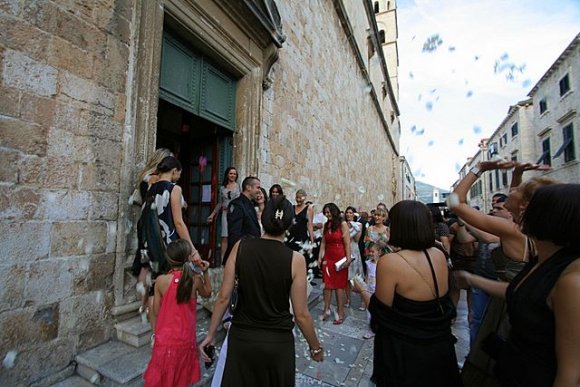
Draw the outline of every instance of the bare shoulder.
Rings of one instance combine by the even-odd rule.
[[[568,265],[568,266],[562,273],[556,283],[554,287],[554,294],[559,293],[580,298],[580,257],[574,261]]]

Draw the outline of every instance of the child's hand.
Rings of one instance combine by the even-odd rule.
[[[202,260],[201,260],[198,265],[202,270],[204,272],[205,272],[209,269],[210,263],[208,261]]]

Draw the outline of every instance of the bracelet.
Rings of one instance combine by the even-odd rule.
[[[313,357],[317,355],[323,351],[323,347],[321,346],[318,347],[320,348],[314,349],[310,348],[310,352],[312,358]]]

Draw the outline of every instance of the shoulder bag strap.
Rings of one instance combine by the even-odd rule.
[[[427,258],[427,260],[429,264],[432,275],[433,280],[437,298],[439,299],[440,297],[438,284],[434,269],[430,256],[427,251],[428,250],[424,250],[424,252]]]

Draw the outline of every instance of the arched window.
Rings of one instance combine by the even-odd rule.
[[[374,4],[374,11],[375,13],[379,13],[380,12],[379,9],[379,1],[375,1]]]
[[[385,35],[385,30],[380,30],[379,33],[379,40],[381,44],[384,44],[386,40]]]

